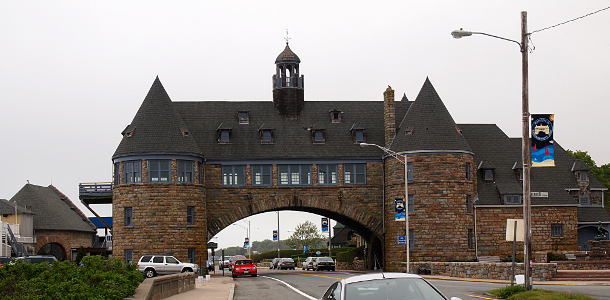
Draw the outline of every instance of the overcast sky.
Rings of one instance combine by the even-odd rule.
[[[495,123],[511,137],[521,137],[521,55],[517,44],[480,35],[454,40],[449,32],[460,28],[520,40],[520,11],[528,11],[528,31],[532,32],[586,15],[609,6],[609,1],[235,1],[1,1],[0,9],[0,198],[9,199],[29,181],[40,186],[54,185],[91,216],[78,199],[78,182],[110,181],[112,177],[112,156],[121,139],[120,132],[130,123],[157,75],[173,100],[271,100],[275,58],[284,48],[288,28],[291,48],[301,59],[300,71],[305,77],[305,100],[383,100],[383,90],[390,84],[399,100],[404,93],[413,101],[425,80],[429,78],[457,123]],[[608,128],[610,85],[610,38],[610,9],[584,18],[532,34],[530,46],[536,46],[529,56],[529,88],[531,113],[555,113],[555,139],[563,148],[588,151],[598,165],[610,163]],[[277,221],[275,212],[252,217],[252,241],[270,238]],[[282,231],[291,229],[308,219],[320,226],[320,215],[282,212]],[[246,230],[232,226],[217,235],[220,247],[240,245]],[[111,215],[111,207],[98,205],[94,207],[103,215]]]

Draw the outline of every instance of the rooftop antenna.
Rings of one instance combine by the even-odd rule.
[[[286,37],[284,38],[286,41],[287,46],[289,42],[289,39],[291,39],[288,35],[288,29],[286,29]]]

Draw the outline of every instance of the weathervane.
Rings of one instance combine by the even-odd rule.
[[[287,46],[290,38],[288,36],[288,29],[286,29],[286,37],[285,38]]]

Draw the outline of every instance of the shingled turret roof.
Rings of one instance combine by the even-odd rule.
[[[123,137],[112,158],[126,156],[144,154],[184,154],[201,156],[201,152],[197,144],[191,135],[180,115],[175,109],[173,104],[169,96],[157,76],[154,82],[133,120],[122,133]]]
[[[287,42],[286,45],[286,46],[282,53],[279,54],[275,62],[290,61],[294,61],[300,63],[300,59],[299,58],[290,48]]]
[[[82,212],[73,204],[71,200],[52,185],[44,187],[31,184],[27,184],[9,200],[12,202],[25,207],[35,214],[33,218],[33,225],[35,230],[66,230],[88,232],[96,232],[96,228]]]
[[[471,148],[461,133],[447,109],[427,77],[416,99],[410,106],[399,127],[396,131],[396,135],[390,149],[397,152],[412,151],[462,151],[471,152]]]

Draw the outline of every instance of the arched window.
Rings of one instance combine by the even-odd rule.
[[[40,248],[39,252],[38,250],[38,255],[52,255],[56,257],[59,261],[63,261],[66,260],[66,256],[65,252],[63,248],[60,244],[56,243],[49,243]]]

